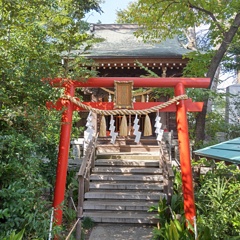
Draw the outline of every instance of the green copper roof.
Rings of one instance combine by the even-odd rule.
[[[224,142],[211,146],[198,150],[194,151],[195,155],[214,159],[221,160],[237,164],[240,164],[240,137],[238,138],[237,138]]]
[[[134,36],[134,32],[138,29],[138,26],[133,24],[96,24],[91,26],[91,30],[92,34],[97,38],[103,39],[103,41],[99,43],[94,44],[92,48],[85,55],[92,57],[142,57],[165,58],[180,58],[187,53],[191,52],[193,50],[186,49],[178,40],[178,38],[168,39],[164,42],[158,43],[144,43],[141,39]]]

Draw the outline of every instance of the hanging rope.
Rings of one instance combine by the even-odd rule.
[[[95,108],[93,108],[89,106],[82,103],[74,97],[68,96],[69,95],[64,95],[62,98],[70,100],[73,103],[80,107],[85,109],[86,110],[91,111],[94,113],[102,115],[134,115],[136,114],[141,115],[145,115],[150,113],[155,112],[160,109],[166,108],[168,106],[179,101],[179,100],[183,100],[188,99],[187,95],[180,95],[171,99],[168,101],[153,107],[147,109],[139,110],[120,109],[110,110],[102,110]]]
[[[68,240],[70,237],[72,233],[77,225],[78,221],[79,223],[80,218],[79,217],[73,226],[71,230],[65,240]]]
[[[99,137],[106,137],[106,120],[104,114],[101,118],[100,124],[100,128]]]

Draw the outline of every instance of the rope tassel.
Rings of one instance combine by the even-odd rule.
[[[124,115],[121,122],[120,127],[120,136],[127,136],[128,135],[128,131],[127,120],[126,115]]]
[[[150,119],[148,115],[148,113],[145,118],[144,129],[144,136],[151,136],[152,134],[152,128]]]
[[[106,120],[104,115],[102,115],[100,124],[100,128],[99,137],[106,137]]]

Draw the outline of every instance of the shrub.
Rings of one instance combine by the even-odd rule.
[[[235,240],[240,239],[240,170],[233,165],[227,166],[222,162],[220,163],[211,162],[207,164],[211,167],[205,175],[201,175],[196,188],[195,193],[197,216],[198,240],[223,240],[230,239]],[[169,239],[180,240],[194,239],[193,230],[190,225],[187,224],[189,228],[186,227],[186,220],[183,213],[183,202],[180,179],[180,172],[176,172],[175,176],[174,193],[171,204],[167,205],[166,199],[161,200],[158,206],[152,206],[149,211],[158,210],[159,225],[153,229],[154,240],[162,239],[165,240]],[[202,160],[199,164],[203,164]]]
[[[48,185],[41,174],[39,166],[41,161],[35,155],[35,145],[26,137],[20,134],[4,135],[0,143],[0,159],[1,163],[0,170],[0,180],[1,184],[0,189],[0,237],[1,239],[8,236],[14,232],[18,232],[25,228],[26,229],[24,235],[26,239],[41,238],[45,239],[49,228],[50,212],[50,204],[42,195],[44,189],[48,187]]]

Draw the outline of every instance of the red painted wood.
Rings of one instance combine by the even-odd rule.
[[[185,94],[185,88],[193,87],[196,88],[207,88],[210,83],[210,79],[206,78],[91,78],[85,81],[76,81],[57,78],[53,79],[47,80],[53,87],[65,87],[65,94],[73,97],[75,88],[80,87],[114,87],[114,81],[133,81],[135,87],[175,87],[175,96]],[[196,215],[193,190],[191,165],[190,156],[190,149],[188,133],[187,111],[201,111],[202,103],[193,103],[189,100],[180,100],[178,105],[174,104],[168,107],[168,111],[177,111],[177,119],[180,154],[181,168],[183,184],[184,206],[186,219],[193,223],[193,219]],[[47,104],[48,108],[55,108],[59,110],[64,106],[66,107],[62,115],[62,124],[61,128],[59,150],[57,172],[53,206],[55,210],[54,215],[55,223],[60,226],[62,222],[62,212],[61,205],[64,199],[66,181],[71,130],[72,126],[72,112],[79,109],[75,105],[68,100],[63,99],[59,99],[56,104],[50,103]],[[146,108],[159,103],[134,103],[134,109],[139,109]],[[96,103],[96,107],[109,109],[112,108],[112,103]],[[94,106],[92,102],[87,104]],[[161,111],[167,111],[165,109]]]
[[[54,208],[54,218],[55,224],[60,225],[61,225],[62,221],[62,207],[64,199],[66,184],[67,171],[68,165],[68,161],[70,142],[71,131],[72,127],[73,103],[67,100],[65,100],[65,106],[67,107],[66,109],[62,114],[61,127],[60,138],[58,158],[56,177],[53,206]],[[67,94],[71,96],[74,96],[74,89],[73,85],[68,85],[65,90],[65,94]]]
[[[178,139],[179,145],[180,160],[182,180],[184,203],[185,218],[188,220],[190,224],[194,225],[194,218],[196,217],[196,213],[194,195],[193,183],[191,163],[190,152],[190,145],[188,129],[187,112],[184,100],[180,100],[177,106],[176,118],[177,122]],[[183,84],[179,83],[175,88],[175,96],[185,94],[185,89]]]
[[[164,78],[150,78],[130,77],[98,77],[94,78],[89,78],[88,80],[84,80],[80,81],[68,80],[60,78],[50,79],[48,80],[52,86],[59,87],[63,87],[71,81],[75,88],[80,87],[94,87],[92,88],[99,87],[114,87],[114,81],[133,81],[133,86],[136,87],[175,87],[180,81],[184,86],[186,88],[208,88],[210,83],[210,79],[208,78],[168,78],[170,77]]]
[[[113,110],[114,106],[113,102],[83,102],[85,105],[102,110]],[[188,112],[198,112],[202,111],[203,103],[204,102],[192,102],[192,100],[191,99],[187,99],[186,101],[185,99],[185,105]],[[134,107],[134,110],[142,110],[162,104],[164,102],[135,102],[137,103],[133,103]],[[66,105],[66,100],[62,99],[59,99],[56,103],[56,104],[51,103],[53,102],[47,102],[47,107],[49,110],[53,108],[57,110],[62,110],[62,107]],[[176,112],[176,104],[171,104],[171,105],[165,108],[158,110],[161,112]],[[74,104],[74,111],[85,111],[85,109],[78,106]]]

